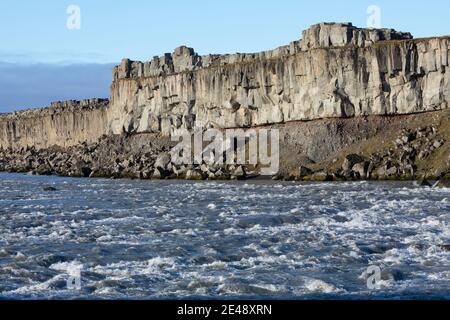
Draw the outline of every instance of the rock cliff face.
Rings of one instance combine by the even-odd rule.
[[[301,40],[275,50],[253,54],[216,55],[200,56],[190,48],[178,47],[173,54],[167,54],[144,63],[126,59],[114,69],[111,104],[108,112],[110,132],[116,134],[124,133],[159,132],[165,135],[180,129],[191,129],[195,127],[207,127],[224,128],[247,127],[324,118],[406,114],[445,109],[450,105],[450,74],[449,65],[450,37],[413,40],[409,33],[402,33],[389,29],[360,29],[348,24],[323,24],[313,26],[304,32]]]
[[[166,54],[143,63],[126,59],[113,70],[111,101],[97,99],[56,103],[47,109],[23,111],[0,116],[0,148],[11,148],[26,153],[22,148],[49,149],[53,146],[83,148],[88,144],[95,144],[104,135],[110,136],[101,140],[104,145],[115,139],[110,135],[126,133],[126,137],[143,132],[153,141],[181,129],[253,127],[269,125],[281,131],[282,165],[287,171],[296,169],[302,156],[317,163],[326,160],[329,156],[388,129],[392,125],[386,118],[377,116],[410,114],[422,118],[418,113],[448,109],[450,100],[450,68],[449,63],[450,37],[415,39],[408,33],[401,33],[391,29],[360,29],[348,24],[330,24],[322,23],[304,31],[302,39],[271,51],[249,54],[217,55],[199,56],[192,48],[178,47],[173,54]],[[43,166],[38,160],[31,168]],[[104,163],[100,156],[94,162]],[[301,121],[325,119],[308,123]],[[67,166],[63,157],[61,168]],[[71,162],[77,169],[79,161]],[[447,140],[447,130],[441,139]],[[394,117],[398,123],[404,120]]]
[[[7,114],[0,115],[0,148],[6,148],[19,149],[24,147],[47,148],[55,145],[63,147],[69,147],[84,142],[94,142],[107,132],[108,126],[107,112],[108,100],[94,99],[89,100],[57,102],[44,109],[33,109]]]

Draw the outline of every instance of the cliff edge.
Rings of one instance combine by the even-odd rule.
[[[180,129],[249,127],[297,121],[345,117],[406,114],[446,109],[450,100],[449,37],[414,40],[410,34],[388,29],[359,29],[350,24],[321,23],[304,31],[302,40],[293,42],[289,45],[270,51],[252,54],[216,55],[199,56],[193,49],[186,47],[177,48],[174,53],[154,58],[148,62],[141,62],[124,59],[114,70],[110,111],[110,129],[112,133],[160,132],[166,136]]]

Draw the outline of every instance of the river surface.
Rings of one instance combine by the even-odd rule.
[[[54,177],[35,177],[13,174],[0,174],[0,299],[236,299],[450,299],[450,189],[419,188],[412,183],[369,183],[365,182],[308,184],[255,181],[251,182],[161,182],[97,179],[77,179]],[[43,191],[51,186],[57,191]]]

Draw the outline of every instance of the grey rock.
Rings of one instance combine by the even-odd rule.
[[[241,180],[245,179],[246,175],[246,174],[245,170],[243,166],[239,166],[233,171],[232,176],[234,176],[237,180]]]
[[[435,142],[434,140],[433,146],[435,149],[439,149],[443,144],[442,141],[438,140],[436,140]]]
[[[359,177],[361,179],[366,179],[368,178],[368,174],[369,162],[361,162],[356,164],[355,164],[352,169],[352,171],[356,173]]]
[[[157,158],[155,164],[155,168],[157,168],[163,170],[168,170],[168,167],[171,162],[171,155],[168,153],[161,153]]]
[[[366,159],[363,157],[359,155],[353,154],[346,156],[343,163],[342,168],[343,171],[350,171],[356,164],[364,162]]]
[[[325,172],[321,171],[319,172],[317,172],[312,175],[312,180],[315,181],[322,181],[324,182],[329,181],[333,181],[333,176]]]
[[[305,166],[300,166],[299,171],[299,176],[302,178],[306,176],[312,175],[313,173],[313,171],[307,167]]]
[[[422,180],[419,184],[421,185],[419,186],[426,187],[432,187],[433,185],[432,183],[427,180]]]
[[[195,170],[188,170],[186,174],[186,180],[203,180],[203,177],[201,173]]]
[[[165,171],[160,168],[156,168],[153,173],[152,178],[153,179],[159,180],[160,179],[164,179],[166,175],[165,176]]]
[[[53,187],[45,187],[44,186],[43,191],[50,192],[58,191],[57,188]]]

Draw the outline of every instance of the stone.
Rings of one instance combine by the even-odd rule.
[[[45,187],[44,186],[43,191],[50,192],[59,191],[54,187]]]
[[[232,176],[234,176],[237,180],[241,180],[245,179],[246,175],[246,174],[245,170],[243,166],[239,166],[233,171]]]
[[[203,177],[201,173],[195,170],[188,170],[186,174],[186,180],[203,180]]]
[[[380,40],[405,40],[413,38],[411,34],[407,33],[398,32],[392,29],[360,29],[355,27],[350,23],[321,23],[312,26],[307,30],[303,32],[303,36],[300,45],[302,50],[308,50],[316,48],[337,47],[342,47],[350,45],[361,47],[368,46]]]
[[[379,167],[375,170],[375,174],[378,179],[382,179],[386,177],[387,177],[388,173],[387,175],[387,166],[385,165],[380,167]]]
[[[432,183],[427,180],[423,180],[419,182],[420,186],[423,187],[432,187],[433,185]]]
[[[215,172],[215,178],[221,180],[226,180],[230,178],[230,175],[227,173],[221,168],[219,169]]]
[[[326,182],[333,181],[333,176],[325,172],[321,171],[319,172],[317,172],[312,175],[311,178],[312,181],[322,182]]]
[[[157,180],[162,179],[166,176],[165,175],[164,170],[160,169],[161,168],[156,168],[153,173],[152,178],[153,179]]]
[[[180,177],[186,174],[187,170],[188,171],[186,167],[185,166],[175,167],[174,165],[173,170],[174,174],[178,176],[179,177]]]
[[[386,175],[387,177],[391,177],[395,176],[398,172],[398,168],[394,166],[391,167],[386,170]]]
[[[356,164],[352,167],[352,171],[358,175],[359,179],[366,179],[368,178],[368,174],[369,162],[361,162]]]
[[[351,171],[355,164],[361,163],[365,161],[365,158],[361,156],[355,154],[351,154],[351,155],[346,156],[343,163],[342,168],[343,171]]]
[[[312,175],[313,173],[313,171],[305,166],[300,166],[299,171],[299,176],[302,178],[306,176]]]
[[[399,138],[399,140],[398,138],[395,142],[398,148],[399,147],[400,147],[404,145],[405,144],[404,140]]]
[[[85,177],[90,177],[91,173],[92,173],[92,169],[88,167],[82,167],[81,170],[82,176]]]
[[[442,141],[438,140],[436,140],[435,142],[434,140],[433,146],[435,149],[439,149],[443,144]]]
[[[208,180],[215,180],[216,178],[216,177],[215,173],[211,172],[209,172],[208,175]]]
[[[168,170],[168,167],[171,162],[171,155],[168,153],[162,153],[157,157],[154,167],[163,170]]]

